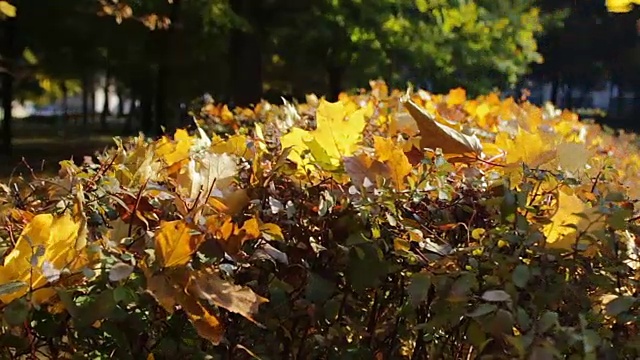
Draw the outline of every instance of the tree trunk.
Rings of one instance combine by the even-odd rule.
[[[557,105],[558,99],[558,94],[560,83],[560,78],[559,74],[554,74],[552,79],[551,90],[551,97],[550,101],[555,105]]]
[[[82,78],[82,117],[83,125],[85,128],[88,124],[89,112],[89,94],[90,90],[89,79],[85,72]]]
[[[170,116],[170,104],[168,103],[170,98],[168,92],[171,87],[170,82],[172,74],[172,49],[175,42],[177,31],[181,28],[180,20],[180,16],[182,0],[173,0],[171,7],[170,18],[171,24],[169,28],[159,33],[160,41],[162,43],[158,60],[159,64],[157,74],[157,80],[155,104],[155,119],[156,125],[155,134],[162,134],[163,128],[168,131],[172,130],[169,125],[168,120]]]
[[[125,116],[125,121],[123,129],[123,135],[130,135],[133,131],[133,123],[137,110],[138,110],[136,105],[137,99],[137,94],[133,90],[130,95],[130,102],[129,112]]]
[[[118,99],[118,104],[117,117],[120,118],[124,117],[124,107],[125,97],[123,93],[123,88],[121,85],[117,85],[116,88],[116,95]]]
[[[89,85],[91,104],[91,108],[90,112],[91,116],[91,122],[95,124],[96,118],[96,95],[95,78],[95,74],[91,76]]]
[[[153,112],[153,92],[152,83],[148,83],[146,84],[142,84],[140,99],[140,114],[141,128],[143,132],[147,135],[151,135],[151,133],[154,129]]]
[[[14,83],[13,66],[16,56],[15,42],[16,32],[16,17],[8,18],[3,21],[4,25],[4,47],[2,53],[5,57],[4,65],[5,71],[2,75],[2,105],[4,112],[2,126],[2,138],[3,142],[2,147],[3,153],[10,156],[12,152],[12,112],[13,90]]]
[[[251,28],[247,30],[235,28],[232,32],[229,41],[229,67],[230,71],[229,86],[233,103],[238,106],[247,106],[251,104],[257,104],[261,100],[263,87],[261,36],[264,30],[259,22],[261,13],[260,9],[259,2],[254,0],[231,0],[231,8],[233,12],[247,20]]]
[[[102,111],[100,115],[100,124],[102,129],[105,130],[108,128],[107,117],[110,113],[109,89],[111,73],[110,75],[110,67],[108,63],[108,58],[107,60],[107,64],[105,76],[104,95],[104,100],[103,107]]]
[[[340,94],[342,90],[342,82],[343,76],[345,72],[345,68],[340,66],[329,66],[327,69],[329,93],[328,94],[328,101],[337,101]]]

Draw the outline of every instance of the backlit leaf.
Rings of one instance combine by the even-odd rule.
[[[156,252],[163,267],[170,267],[183,265],[190,261],[191,257],[203,240],[204,236],[200,234],[194,234],[192,229],[185,221],[179,220],[161,223],[160,227],[157,231],[154,237]]]
[[[421,148],[441,149],[445,154],[454,155],[466,155],[471,161],[476,156],[482,152],[482,145],[476,136],[470,136],[461,133],[436,121],[434,115],[430,114],[424,109],[420,107],[408,98],[403,100],[404,105],[419,126],[421,138],[420,143]]]

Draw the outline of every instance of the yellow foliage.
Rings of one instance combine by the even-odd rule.
[[[158,256],[163,267],[171,267],[183,265],[190,261],[191,257],[205,238],[202,234],[194,234],[192,229],[184,220],[175,220],[177,221],[165,222],[161,224],[154,237],[157,257]]]
[[[280,139],[283,147],[293,147],[289,158],[303,168],[311,162],[315,162],[322,168],[326,170],[335,170],[340,166],[343,157],[352,155],[362,138],[362,132],[366,124],[365,115],[367,109],[354,109],[343,101],[332,103],[321,100],[316,113],[317,129],[312,131],[308,131],[295,127]],[[310,151],[312,159],[306,161],[301,158],[304,151]]]
[[[73,273],[77,272],[89,264],[90,258],[83,246],[77,246],[78,243],[85,243],[86,239],[78,239],[82,236],[86,236],[84,224],[68,214],[57,216],[50,214],[41,214],[35,216],[25,227],[14,248],[4,259],[4,265],[0,267],[0,285],[12,281],[22,281],[28,285],[15,292],[0,296],[0,300],[5,304],[24,295],[31,289],[38,289],[32,295],[32,300],[37,303],[45,301],[54,294],[53,290],[42,287],[48,283],[47,276],[53,278],[60,277],[59,271],[66,269]]]
[[[628,12],[632,10],[633,5],[640,5],[640,0],[606,0],[606,6],[608,11],[616,13],[624,13]]]

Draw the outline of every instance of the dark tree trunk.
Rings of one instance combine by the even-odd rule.
[[[557,103],[558,94],[560,83],[560,78],[559,74],[554,74],[552,79],[551,96],[551,101],[555,106]]]
[[[95,77],[93,74],[90,78],[89,89],[90,89],[91,109],[90,108],[91,122],[95,124],[96,118],[96,96]]]
[[[107,57],[107,63],[105,76],[104,97],[103,109],[100,115],[100,120],[101,128],[105,131],[108,127],[107,120],[107,116],[110,115],[110,110],[109,91],[111,72]]]
[[[342,85],[343,76],[346,68],[339,66],[329,66],[327,69],[329,93],[328,94],[328,101],[337,101],[340,93],[343,90]]]
[[[133,131],[133,122],[135,118],[135,115],[138,111],[136,104],[137,100],[137,96],[136,92],[132,90],[130,97],[130,103],[129,112],[125,116],[125,121],[123,129],[123,135],[130,135]]]
[[[85,74],[83,74],[82,83],[82,116],[83,126],[88,126],[89,110],[89,91],[90,93],[89,77]]]
[[[148,85],[144,86],[141,92],[140,105],[140,118],[142,131],[147,135],[151,135],[152,131],[154,130],[153,111],[153,94],[151,84],[146,84]]]
[[[172,49],[175,42],[177,32],[181,27],[180,20],[180,16],[182,0],[173,0],[170,14],[171,26],[166,30],[160,32],[159,35],[162,45],[159,52],[157,78],[155,105],[155,110],[156,134],[161,134],[164,128],[171,132],[169,121],[171,105],[168,103],[170,98],[168,92],[171,87],[170,82],[172,75]]]
[[[251,27],[250,29],[234,29],[231,34],[229,41],[229,67],[230,71],[229,86],[233,103],[239,106],[247,106],[251,104],[257,104],[261,100],[263,87],[262,70],[262,63],[261,34],[263,31],[260,21],[260,2],[255,0],[231,0],[231,9],[238,15],[246,19]]]
[[[121,119],[124,115],[124,103],[125,99],[122,86],[117,86],[116,91],[117,96],[118,100],[118,108],[117,117]]]
[[[62,99],[62,107],[63,113],[62,118],[63,122],[63,126],[66,126],[68,123],[68,90],[65,79],[60,82],[60,87],[62,91],[63,98]]]
[[[14,81],[13,66],[16,56],[15,42],[16,32],[16,17],[8,18],[3,21],[4,25],[4,45],[2,53],[6,60],[4,62],[5,71],[2,75],[2,105],[4,112],[4,117],[2,123],[2,149],[4,154],[11,155],[12,151],[12,111],[13,91]]]

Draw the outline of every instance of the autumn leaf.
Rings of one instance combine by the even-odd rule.
[[[550,218],[551,222],[543,227],[543,232],[546,237],[546,243],[549,248],[572,249],[576,241],[576,237],[581,233],[587,230],[594,231],[604,226],[604,216],[598,212],[596,208],[588,208],[585,203],[574,194],[568,194],[561,190],[558,193],[558,208],[554,215]]]
[[[18,280],[26,283],[31,286],[0,297],[0,301],[7,303],[22,296],[31,288],[39,288],[48,283],[47,268],[54,272],[58,273],[67,268],[72,273],[78,271],[88,264],[91,260],[83,245],[85,241],[78,241],[79,236],[86,236],[85,229],[82,222],[67,214],[57,217],[51,214],[41,214],[36,216],[27,224],[11,252],[4,258],[4,264],[0,269],[0,284]],[[55,293],[52,289],[44,288],[33,293],[33,302],[44,302]]]
[[[606,6],[609,12],[618,13],[623,13],[630,12],[632,9],[634,4],[636,5],[640,5],[640,0],[606,0]]]
[[[207,232],[215,237],[220,244],[224,249],[226,253],[232,256],[237,255],[240,251],[245,241],[256,239],[261,235],[260,223],[258,219],[254,217],[244,222],[241,228],[239,227],[230,216],[222,216],[214,215],[207,218],[206,223]]]
[[[584,170],[589,160],[593,154],[583,143],[565,142],[557,145],[557,151],[558,163],[563,170],[573,173]]]
[[[166,163],[170,166],[189,158],[189,154],[194,141],[185,129],[179,129],[175,132],[173,141],[169,140],[166,136],[158,141],[155,151],[156,156],[164,159]]]
[[[254,291],[247,287],[236,285],[224,280],[210,268],[205,269],[193,272],[189,283],[188,292],[201,299],[207,300],[211,304],[221,307],[229,311],[239,314],[255,323],[254,315],[257,313],[261,304],[268,302],[268,299],[259,296]]]
[[[156,250],[161,266],[166,267],[171,267],[183,265],[190,261],[191,257],[198,247],[204,241],[204,236],[201,234],[194,233],[193,229],[183,220],[176,220],[168,222],[162,222],[154,237]]]
[[[416,122],[420,130],[421,139],[420,142],[421,149],[428,148],[432,149],[441,148],[444,154],[453,155],[462,155],[459,161],[463,161],[462,158],[467,157],[466,161],[475,159],[482,151],[482,145],[476,136],[470,136],[461,133],[436,121],[434,115],[430,114],[407,97],[403,97],[403,101],[404,105]]]
[[[225,140],[218,137],[214,138],[212,141],[211,151],[217,154],[231,154],[249,159],[253,158],[253,150],[250,150],[247,145],[248,143],[248,137],[245,135],[234,135]]]
[[[505,132],[501,132],[496,135],[495,145],[506,152],[506,160],[507,164],[519,164],[523,162],[530,167],[534,168],[549,162],[555,158],[556,154],[556,150],[553,146],[553,142],[546,138],[538,132],[528,132],[520,128],[514,138]]]
[[[178,305],[184,310],[188,318],[200,336],[210,341],[215,345],[220,343],[224,335],[224,326],[215,315],[208,311],[205,306],[199,302],[197,298],[186,293],[186,289],[191,282],[191,273],[184,268],[176,268],[157,274],[153,274],[147,269],[144,270],[147,280],[147,290],[165,310],[171,314]]]
[[[374,147],[376,151],[377,160],[383,162],[387,165],[389,175],[396,186],[396,189],[400,190],[404,189],[404,180],[407,175],[411,173],[412,166],[402,149],[390,139],[377,136],[374,136]]]
[[[6,1],[0,1],[0,13],[8,17],[15,17],[17,14],[17,10],[15,6]]]
[[[377,179],[379,175],[385,178],[389,177],[389,169],[385,164],[375,159],[364,153],[362,153],[355,156],[347,157],[344,160],[345,169],[349,175],[353,184],[358,187],[362,187],[366,184],[374,185],[377,184]]]
[[[456,88],[451,90],[450,90],[447,96],[447,100],[446,101],[447,105],[452,106],[463,104],[466,100],[466,90],[462,88]]]
[[[190,159],[185,168],[183,168],[176,178],[179,187],[179,191],[182,196],[186,196],[188,200],[192,201],[199,199],[200,204],[205,203],[208,196],[213,196],[224,197],[229,190],[232,190],[230,186],[238,172],[236,161],[232,156],[228,154],[207,153],[200,157]]]
[[[283,147],[294,147],[289,158],[304,168],[304,162],[301,157],[301,153],[308,150],[316,162],[323,168],[327,170],[336,170],[340,165],[343,157],[352,155],[361,139],[363,130],[366,124],[365,115],[367,109],[360,109],[350,112],[346,109],[349,107],[342,102],[330,103],[322,99],[316,113],[317,128],[312,131],[303,130],[295,127],[280,139]]]

